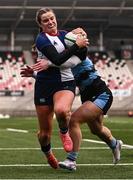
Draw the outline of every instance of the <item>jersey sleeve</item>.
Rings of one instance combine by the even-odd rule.
[[[58,66],[67,61],[79,48],[77,44],[76,43],[68,49],[65,49],[63,52],[59,53],[58,52],[54,46],[50,43],[49,39],[44,36],[45,37],[39,36],[38,36],[36,40],[36,46],[38,49],[40,51],[54,64]]]

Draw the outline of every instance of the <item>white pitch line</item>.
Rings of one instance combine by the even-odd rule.
[[[0,167],[46,167],[50,165],[47,164],[2,164],[4,165],[0,165]],[[133,163],[121,163],[116,165],[112,164],[77,164],[77,166],[133,166]]]
[[[88,142],[90,142],[100,144],[107,144],[105,142],[101,141],[94,140],[88,139],[83,139],[83,141]],[[129,149],[133,149],[133,145],[124,144],[121,146]]]
[[[0,151],[15,151],[13,150],[19,151],[34,150],[39,150],[39,151],[42,149],[38,148],[0,148]],[[109,147],[81,147],[80,150],[104,150],[109,149]],[[63,150],[63,147],[54,147],[56,148],[51,148],[54,150]],[[133,148],[130,148],[125,146],[125,147],[122,148],[124,149],[133,149]]]
[[[18,150],[18,151],[21,150],[40,150],[40,148],[0,148],[0,151],[3,151],[8,150],[6,151]],[[63,149],[63,148],[62,147],[62,149]]]
[[[11,151],[16,150],[18,151],[21,150],[19,151],[24,150],[42,150],[39,148],[0,148],[0,151],[6,151],[4,150]],[[95,149],[93,150],[97,149],[95,150],[106,149],[110,149],[107,147],[82,147],[79,149],[84,150],[88,150]],[[51,149],[59,150],[63,150],[63,147],[56,147],[54,148]]]
[[[101,141],[94,140],[88,139],[83,139],[83,141],[88,142],[96,143],[101,144],[105,144],[105,142]]]
[[[40,148],[0,148],[0,151],[7,150],[7,151],[9,150],[13,151],[11,150],[40,150]],[[95,149],[93,150],[97,149],[95,150],[105,149],[109,149],[109,147],[82,147],[79,149],[84,150],[90,150],[93,149],[91,150]],[[83,139],[83,141],[88,142],[90,142],[100,144],[107,144],[105,142],[101,141],[94,140],[90,139]],[[133,145],[124,144],[122,145],[123,149],[133,149]],[[55,147],[54,149],[54,147],[51,149],[60,150],[64,148],[62,147]]]
[[[129,149],[133,149],[133,145],[123,144],[122,147],[129,148]]]
[[[8,128],[5,130],[9,131],[16,132],[28,133],[28,131],[26,130],[18,129]]]

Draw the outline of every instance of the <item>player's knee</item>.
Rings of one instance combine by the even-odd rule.
[[[102,128],[103,130],[102,126],[100,126],[96,127],[90,128],[92,134],[97,135],[102,134]]]
[[[96,129],[92,128],[90,129],[92,134],[97,135]]]
[[[92,134],[96,135],[100,134],[100,133],[102,130],[102,124],[98,122],[100,121],[93,120],[92,122],[91,120],[89,124],[88,122],[88,125],[90,128]]]
[[[71,113],[69,109],[63,107],[59,107],[54,110],[54,111],[57,117],[61,118],[65,119],[63,118],[67,119],[71,117]]]
[[[40,143],[41,144],[45,145],[46,144],[49,142],[50,142],[51,135],[49,134],[51,133],[46,132],[42,131],[44,132],[39,131],[37,135],[38,135],[38,139]]]

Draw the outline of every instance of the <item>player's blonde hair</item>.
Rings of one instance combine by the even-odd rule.
[[[36,16],[36,21],[38,24],[39,26],[41,23],[41,18],[42,14],[44,14],[48,12],[51,12],[55,15],[54,11],[52,9],[48,8],[41,8],[37,11]]]

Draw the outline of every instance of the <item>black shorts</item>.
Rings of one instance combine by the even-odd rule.
[[[76,85],[74,80],[69,81],[52,83],[48,81],[44,81],[43,79],[37,79],[35,83],[35,84],[34,101],[35,105],[53,105],[53,95],[57,92],[63,90],[69,90],[73,92],[75,95],[75,91]]]
[[[82,103],[87,102],[85,101],[90,101],[94,103],[96,105],[102,110],[104,114],[106,114],[108,110],[111,106],[113,99],[112,93],[105,83],[105,82],[100,79],[101,78],[96,78],[98,79],[95,79],[91,85],[86,87],[83,91],[80,92],[81,96],[81,99]]]

